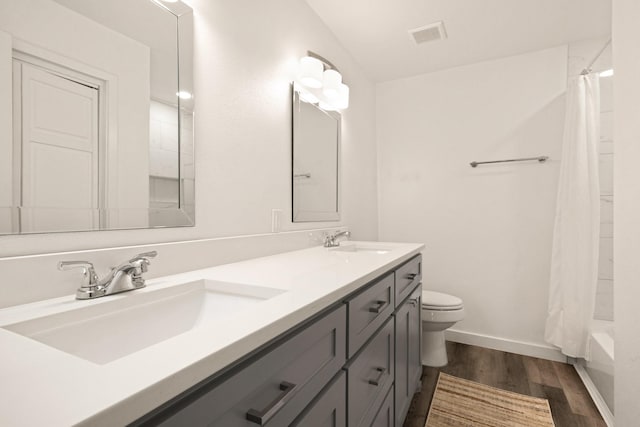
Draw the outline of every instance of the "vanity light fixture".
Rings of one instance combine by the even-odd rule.
[[[329,61],[313,52],[308,51],[308,56],[300,58],[298,76],[294,85],[294,90],[300,94],[300,99],[305,102],[313,104],[318,104],[321,109],[328,111],[334,111],[346,109],[349,105],[349,87],[342,82],[342,76],[335,66]]]

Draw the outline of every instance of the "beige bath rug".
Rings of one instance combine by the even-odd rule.
[[[425,427],[478,427],[482,426],[499,427],[554,427],[548,400],[524,395],[499,389],[449,375],[440,373]]]

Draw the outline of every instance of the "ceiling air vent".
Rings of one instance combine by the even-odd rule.
[[[421,44],[434,41],[443,40],[447,38],[447,36],[443,21],[439,21],[416,29],[409,30],[409,33],[413,41],[417,44]]]

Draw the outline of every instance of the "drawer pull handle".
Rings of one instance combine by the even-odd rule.
[[[369,308],[368,310],[369,312],[378,314],[379,313],[389,304],[387,301],[383,301],[379,300],[380,301],[376,301],[375,306]]]
[[[380,383],[382,378],[386,372],[386,368],[376,368],[376,370],[378,373],[378,374],[377,378],[368,380],[368,383],[375,386],[379,386]]]
[[[419,305],[419,297],[415,297],[417,298],[408,299],[410,300],[408,302],[410,303],[415,307]]]
[[[288,397],[292,391],[296,388],[296,384],[289,383],[284,381],[280,383],[279,387],[282,392],[279,396],[264,409],[260,411],[253,409],[249,409],[246,414],[246,419],[261,426],[265,425],[288,401]]]
[[[406,278],[409,280],[413,281],[418,275],[419,274],[414,273],[410,273],[406,275]]]

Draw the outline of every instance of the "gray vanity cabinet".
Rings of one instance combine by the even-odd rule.
[[[420,283],[412,289],[413,292],[400,304],[394,314],[395,320],[395,410],[396,426],[402,426],[414,394],[420,387],[420,380],[422,372],[421,357],[421,301],[422,285]]]
[[[276,339],[265,348],[250,355],[226,372],[216,374],[131,424],[135,426],[179,426],[250,427],[260,425],[270,427],[383,427],[402,426],[413,395],[419,385],[421,372],[420,357],[421,259],[418,255],[395,269],[384,274],[327,309],[324,314],[317,315]]]

